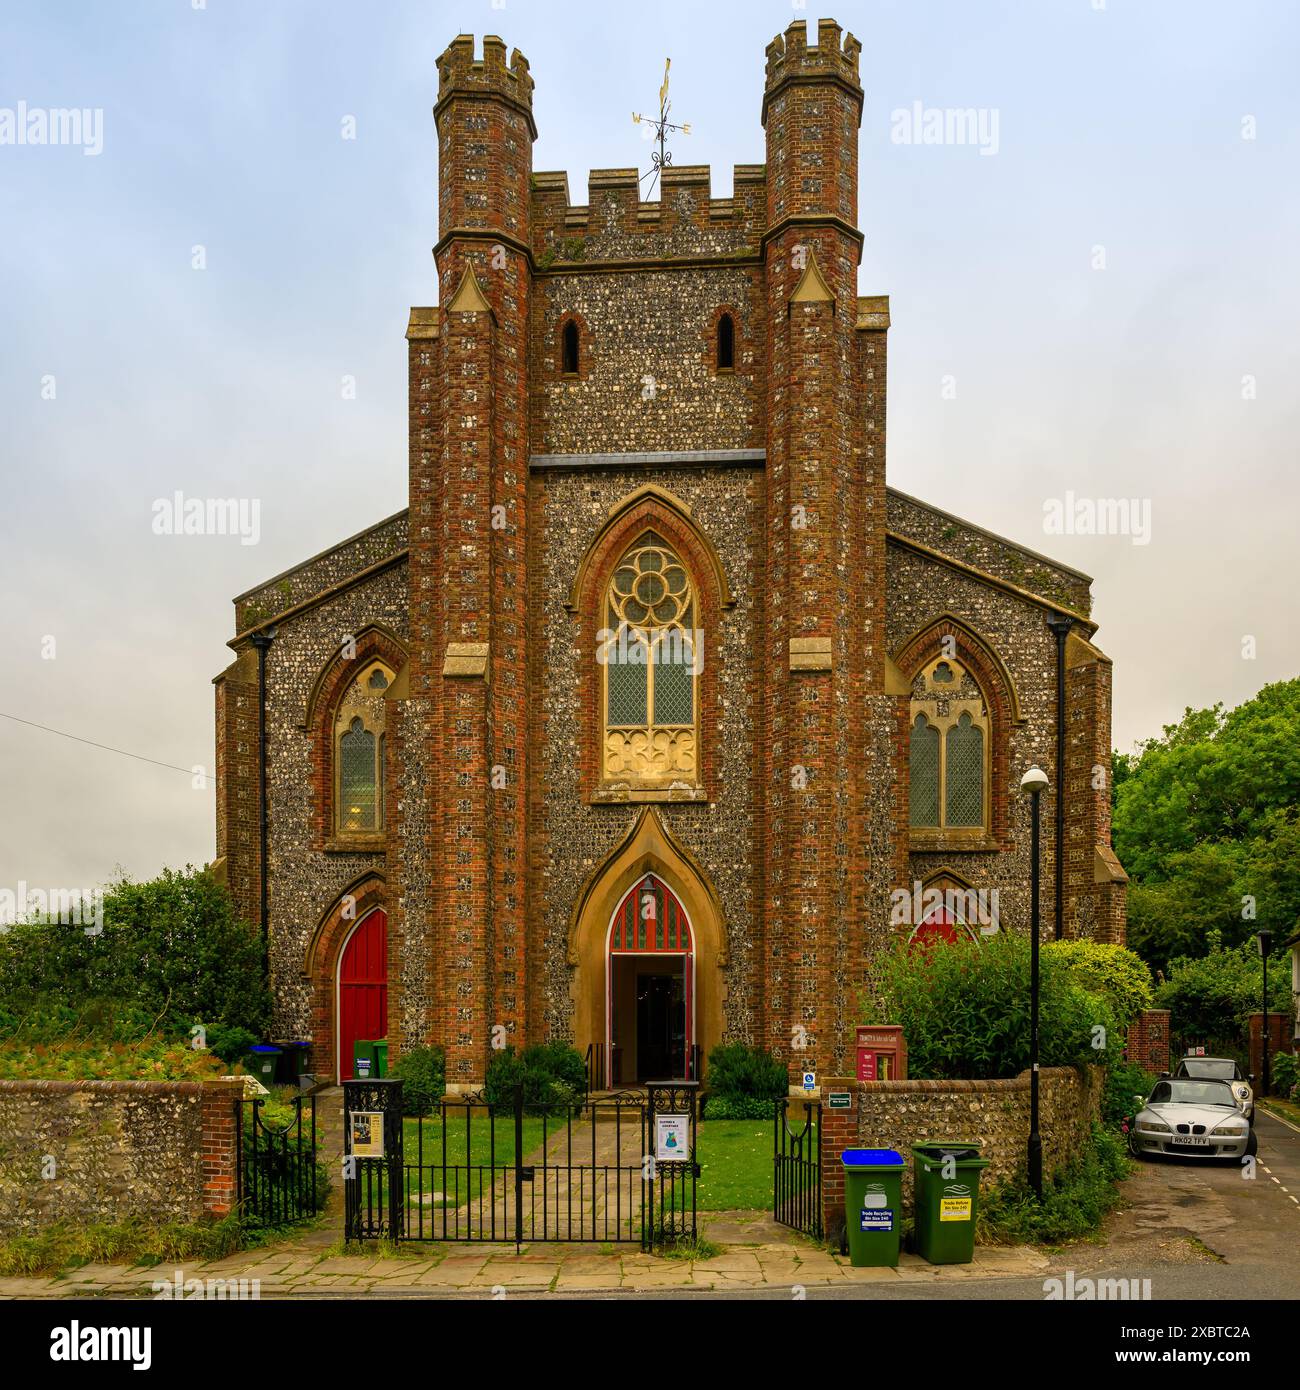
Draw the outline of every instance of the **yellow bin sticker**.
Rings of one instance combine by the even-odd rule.
[[[968,1221],[972,1219],[972,1200],[969,1196],[964,1198],[940,1198],[940,1222],[955,1221]]]

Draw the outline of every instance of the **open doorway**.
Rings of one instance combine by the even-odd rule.
[[[609,1085],[616,1087],[687,1078],[692,1074],[692,1045],[696,1034],[693,948],[690,925],[677,897],[656,875],[648,874],[629,891],[611,920],[607,963],[607,1058]]]

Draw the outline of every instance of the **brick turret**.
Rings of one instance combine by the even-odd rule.
[[[856,227],[857,137],[864,98],[858,76],[860,44],[832,21],[820,22],[816,47],[808,46],[805,26],[797,23],[769,46],[763,111],[768,157],[768,228],[765,247],[768,350],[767,470],[768,606],[765,636],[765,983],[768,1043],[790,1058],[791,1073],[846,1066],[858,994],[865,982],[867,866],[873,821],[893,780],[892,761],[867,745],[867,700],[883,692],[884,452],[869,460],[862,346],[859,341],[856,278],[862,239]]]
[[[526,343],[532,279],[528,249],[533,123],[528,62],[493,35],[484,38],[482,59],[475,60],[473,37],[460,35],[439,59],[439,97],[434,109],[440,149],[440,236],[435,251],[442,307],[413,311],[411,327],[411,654],[408,698],[395,722],[394,750],[402,749],[409,781],[391,792],[400,828],[388,868],[400,901],[390,933],[390,955],[425,959],[424,997],[408,1003],[431,1019],[432,1040],[446,1045],[448,1084],[462,1086],[481,1081],[495,1026],[517,1039],[525,1032],[523,879],[525,856],[526,514],[528,359]]]

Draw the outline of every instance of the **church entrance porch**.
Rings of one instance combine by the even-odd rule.
[[[693,941],[689,919],[678,898],[660,877],[650,872],[640,879],[625,895],[611,918],[607,950],[607,1031],[608,1084],[617,1087],[653,1081],[686,1079],[694,1074],[695,1006]]]

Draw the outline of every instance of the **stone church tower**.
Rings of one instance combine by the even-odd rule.
[[[354,1040],[387,1035],[392,1053],[432,1041],[446,1048],[449,1084],[473,1088],[500,1044],[565,1039],[587,1054],[594,1086],[700,1073],[720,1041],[760,1042],[798,1071],[843,1070],[880,956],[919,934],[953,940],[1027,928],[1027,816],[1015,786],[1035,761],[1054,777],[1045,807],[1044,931],[1123,940],[1123,873],[1109,850],[1109,730],[1110,662],[1093,643],[1088,577],[885,486],[887,298],[858,296],[858,136],[863,104],[859,41],[823,20],[812,42],[800,23],[769,45],[761,109],[767,162],[735,167],[733,197],[712,198],[707,167],[666,166],[658,201],[641,201],[637,169],[593,170],[585,204],[572,204],[565,174],[533,172],[533,81],[527,61],[496,38],[457,37],[438,62],[438,307],[411,309],[409,324],[409,508],[236,599],[235,663],[217,679],[218,857],[246,917],[266,924],[280,1036],[311,1037],[316,1072],[348,1076]],[[1056,768],[1066,770],[1057,839]]]

